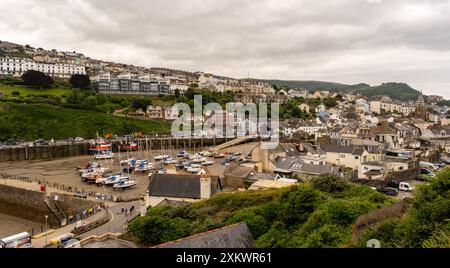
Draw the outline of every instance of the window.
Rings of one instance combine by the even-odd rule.
[[[355,160],[359,160],[359,156],[355,156]]]

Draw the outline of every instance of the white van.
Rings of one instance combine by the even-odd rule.
[[[439,168],[439,167],[429,162],[420,161],[419,164],[419,166],[420,168],[431,169],[434,171],[438,170]]]
[[[399,186],[399,190],[408,192],[412,192],[414,190],[414,186],[413,188],[409,183],[405,182],[400,182]]]
[[[31,234],[27,232],[23,232],[6,238],[0,239],[0,248],[28,248],[32,247],[31,242]]]

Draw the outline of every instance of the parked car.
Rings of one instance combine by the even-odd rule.
[[[429,162],[421,161],[419,163],[419,167],[423,169],[426,169],[437,170],[439,167]]]
[[[12,139],[7,139],[9,140],[5,141],[5,145],[8,146],[12,146],[17,145],[18,142],[16,140]]]
[[[414,186],[413,188],[408,182],[400,182],[399,186],[399,190],[408,192],[412,192],[414,190]]]
[[[49,142],[42,139],[38,139],[37,141],[36,139],[33,143],[33,146],[45,146],[49,145]]]
[[[427,175],[433,177],[435,176],[435,173],[432,171],[428,169],[423,168],[420,170],[420,174],[425,175]]]
[[[80,137],[77,137],[73,140],[76,142],[80,142],[84,141],[84,138]]]
[[[437,163],[433,163],[433,165],[438,166],[436,167],[442,168],[446,166],[446,164],[442,162],[435,162]]]
[[[387,187],[385,188],[381,188],[377,189],[377,191],[386,195],[391,196],[397,196],[399,193],[400,192],[396,189],[391,187]]]

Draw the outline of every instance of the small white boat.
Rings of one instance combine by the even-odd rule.
[[[162,161],[161,160],[171,157],[168,155],[158,155],[154,157],[154,160],[158,161]]]
[[[114,157],[114,153],[107,153],[103,154],[98,154],[94,156],[96,157],[94,157],[96,160],[100,160],[111,159]]]
[[[191,167],[187,169],[187,172],[190,172],[196,174],[194,173],[198,173],[201,172],[202,168],[195,168]]]
[[[188,170],[193,168],[198,169],[196,168],[200,168],[203,166],[200,164],[191,164],[184,167],[187,171]]]
[[[209,166],[214,164],[214,162],[212,161],[205,161],[200,164],[203,166]]]
[[[83,169],[79,170],[80,175],[91,173],[97,172],[98,173],[105,173],[109,171],[107,168],[99,167],[101,168],[95,168]]]
[[[178,161],[170,157],[169,158],[165,158],[163,161],[163,163],[167,165],[170,164],[176,164],[177,162]]]
[[[136,159],[134,158],[129,158],[131,159],[122,160],[120,163],[121,166],[127,166],[132,163],[136,161]]]
[[[208,160],[204,157],[198,157],[200,158],[196,158],[192,159],[192,162],[195,163],[200,163],[205,162]]]
[[[124,189],[132,187],[136,185],[136,182],[134,181],[127,180],[129,181],[124,181],[114,184],[113,187],[115,189]]]
[[[211,157],[213,154],[210,152],[206,150],[203,151],[199,153],[199,154],[205,157]]]
[[[115,175],[105,178],[100,178],[96,180],[96,183],[99,184],[108,185],[112,185],[126,181],[130,180],[129,179],[129,177]]]
[[[138,172],[145,172],[153,169],[153,165],[150,163],[148,164],[142,164],[138,166],[135,167],[135,171]]]

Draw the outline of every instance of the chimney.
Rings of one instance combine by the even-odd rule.
[[[210,198],[212,194],[211,190],[212,186],[212,182],[210,174],[202,174],[200,178],[200,198],[203,199],[208,199]]]
[[[175,164],[168,164],[167,167],[167,174],[177,174],[176,168]]]

